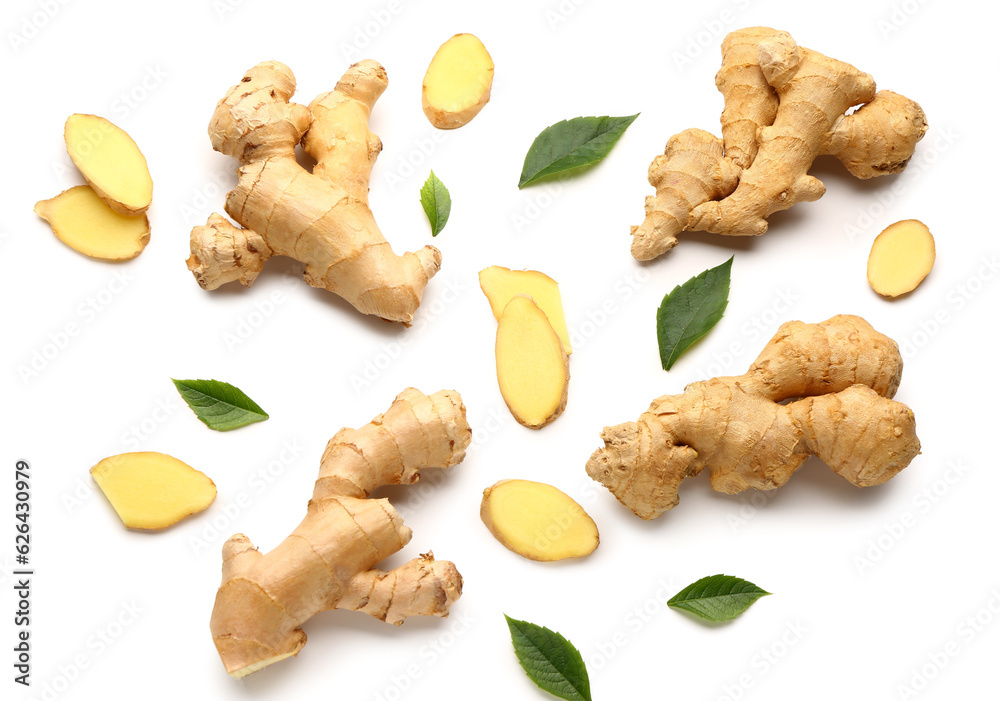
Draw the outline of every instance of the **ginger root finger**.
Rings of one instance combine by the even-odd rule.
[[[757,139],[759,130],[773,123],[779,104],[778,96],[766,80],[759,62],[759,45],[764,40],[795,43],[787,32],[765,27],[750,27],[730,32],[722,42],[722,63],[714,81],[724,100],[724,109],[720,120],[726,156],[738,171],[748,167],[753,163],[759,147]]]
[[[73,187],[48,200],[39,201],[34,208],[36,214],[48,222],[54,234],[67,245],[85,255],[103,260],[120,261],[133,259],[142,252],[149,241],[150,229],[147,215],[127,216],[119,213],[110,208],[91,187],[83,185]]]
[[[171,456],[155,452],[135,452],[112,456],[101,461],[90,470],[92,477],[105,495],[126,527],[144,530],[158,530],[171,526],[186,517],[204,510],[213,502],[216,496],[216,486],[206,475]]]
[[[599,534],[596,524],[577,502],[561,491],[551,485],[527,480],[501,480],[484,491],[481,507],[481,519],[496,539],[508,549],[526,558],[539,561],[552,561],[587,556],[599,545]]]
[[[472,120],[489,101],[495,66],[490,55],[480,40],[472,34],[457,34],[442,44],[432,59],[423,80],[422,91],[422,105],[424,113],[432,125],[440,129],[453,129],[463,126]]]
[[[631,254],[638,260],[652,260],[676,245],[677,235],[687,227],[691,213],[698,205],[726,196],[737,186],[740,169],[723,156],[723,144],[721,139],[699,129],[688,129],[674,136],[668,141],[664,154],[656,157],[649,167],[648,181],[655,189],[657,194],[646,198],[646,217],[641,225],[632,227]]]
[[[571,354],[572,350],[558,283],[549,276],[535,270],[512,270],[499,266],[492,266],[479,272],[480,285],[489,302],[495,319],[499,321],[507,305],[515,296],[522,295],[529,296],[545,314],[558,336],[567,354]]]
[[[678,504],[678,488],[683,480],[709,468],[712,488],[730,495],[748,489],[773,489],[782,486],[810,455],[816,455],[841,476],[860,487],[881,484],[907,466],[920,450],[913,413],[906,405],[891,400],[898,386],[903,364],[897,345],[858,316],[840,315],[818,324],[784,323],[745,375],[690,383],[680,395],[658,397],[637,421],[609,427],[601,433],[605,446],[594,453],[586,465],[589,476],[605,485],[625,506],[644,519],[654,519]]]
[[[544,312],[527,296],[515,296],[506,306],[498,324],[495,349],[497,374],[500,391],[509,410],[517,421],[528,428],[538,429],[548,424],[560,415],[566,406],[569,373],[568,358],[557,335]]]
[[[94,115],[74,114],[67,119],[64,130],[64,138],[70,157],[90,186],[109,207],[120,214],[132,216],[144,213],[151,204],[153,186],[146,160],[132,138],[124,131],[106,119]]]
[[[226,197],[226,211],[245,233],[214,214],[206,226],[193,230],[188,267],[202,286],[211,289],[234,279],[249,286],[268,256],[287,255],[305,264],[305,282],[341,296],[361,312],[408,324],[412,321],[427,282],[440,269],[441,253],[432,246],[397,256],[381,234],[367,201],[368,183],[373,164],[381,149],[381,141],[367,128],[371,109],[388,84],[384,68],[375,61],[368,60],[352,65],[333,90],[316,98],[309,108],[289,101],[295,90],[295,79],[289,67],[274,61],[256,65],[220,100],[208,128],[213,148],[240,161],[238,184]],[[304,149],[318,161],[311,174],[296,163],[295,147],[305,136]],[[246,263],[236,254],[246,250],[253,255]]]
[[[927,130],[926,116],[918,104],[908,98],[888,90],[883,90],[876,93],[873,99],[851,114],[841,117],[833,128],[825,152],[839,159],[853,176],[864,179],[902,172],[915,151],[916,143],[922,139]]]
[[[229,675],[239,678],[298,653],[307,640],[301,626],[316,613],[334,608],[360,611],[397,626],[411,615],[447,616],[450,605],[461,596],[462,579],[452,562],[434,560],[430,552],[388,572],[376,569],[377,563],[405,547],[412,534],[388,500],[367,498],[380,485],[416,483],[425,468],[447,468],[462,461],[471,436],[460,396],[451,390],[428,395],[411,388],[400,393],[387,411],[359,429],[342,428],[327,444],[305,518],[281,544],[266,554],[259,552],[244,534],[233,535],[223,547],[222,583],[218,591],[210,624],[213,640]]]
[[[915,289],[931,271],[935,261],[935,244],[933,236],[925,224],[917,220],[905,220],[892,224],[877,236],[874,242],[868,259],[867,276],[872,289],[883,296],[892,298],[905,294]]]

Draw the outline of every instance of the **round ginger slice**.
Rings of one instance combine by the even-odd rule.
[[[38,202],[34,209],[35,213],[48,222],[55,235],[67,245],[77,251],[93,258],[115,261],[122,261],[134,258],[142,252],[149,240],[150,227],[146,215],[130,216],[123,215],[111,209],[89,186],[81,185],[69,189],[50,199]]]
[[[578,503],[557,488],[547,484],[525,480],[503,480],[484,490],[480,518],[499,542],[512,551],[526,558],[538,561],[551,561],[587,556],[599,545],[599,534],[596,524]]]
[[[454,36],[442,44],[432,59],[424,78],[422,89],[422,102],[423,110],[431,124],[440,129],[454,129],[469,123],[489,101],[495,66],[490,55],[480,40],[472,34],[463,33]]]
[[[514,296],[506,306],[498,324],[495,349],[497,376],[501,393],[508,408],[516,420],[527,428],[539,429],[560,415],[566,404],[568,384],[568,358],[557,335],[544,312],[527,296]]]
[[[108,206],[120,214],[133,216],[145,212],[151,203],[153,185],[145,158],[131,137],[124,131],[106,119],[95,115],[73,114],[66,120],[64,136],[68,152],[75,165],[93,189]]]
[[[888,227],[875,238],[868,260],[867,276],[872,289],[882,296],[894,298],[914,290],[930,272],[935,262],[935,245],[933,237],[926,225],[919,221],[911,219],[897,222]]]
[[[132,452],[106,458],[89,470],[95,481],[127,528],[145,530],[159,530],[170,526],[190,515],[204,511],[216,498],[216,486],[206,475],[171,456],[156,452]]]

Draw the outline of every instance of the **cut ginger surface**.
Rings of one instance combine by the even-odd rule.
[[[527,296],[515,296],[506,306],[498,324],[495,349],[497,374],[501,393],[510,411],[518,422],[530,428],[540,428],[555,419],[565,408],[568,383],[568,358],[557,335],[544,312]]]
[[[57,237],[74,250],[94,258],[116,261],[128,260],[136,257],[143,251],[149,239],[150,226],[146,215],[126,216],[113,210],[88,186],[82,185],[71,188],[48,200],[43,200],[35,204],[34,212],[47,221]]]
[[[551,485],[527,480],[502,480],[484,491],[481,507],[481,518],[489,530],[505,547],[526,558],[541,561],[551,561],[586,556],[600,544],[597,526],[582,507],[566,494]]]
[[[172,525],[188,516],[206,509],[216,498],[216,486],[206,475],[171,456],[156,452],[135,452],[112,456],[101,461],[91,469],[92,476],[123,522],[129,528],[145,530],[159,530]]]
[[[499,266],[492,266],[483,270],[479,274],[480,286],[489,301],[494,317],[499,321],[507,305],[516,295],[528,295],[546,315],[552,327],[556,332],[567,354],[571,354],[572,350],[560,293],[558,283],[549,276],[535,270],[512,270]]]
[[[896,297],[914,290],[930,272],[935,262],[935,241],[927,226],[917,220],[904,220],[890,225],[875,239],[869,256],[867,274],[870,285],[879,294],[886,297]]]
[[[434,126],[443,129],[451,129],[463,126],[472,120],[489,101],[494,69],[492,58],[480,40],[472,34],[457,34],[443,44],[435,54],[424,77],[422,102],[425,115]]]
[[[69,117],[65,125],[64,135],[68,153],[76,166],[97,194],[115,211],[125,215],[136,215],[145,212],[151,204],[153,186],[145,158],[131,137],[121,129],[109,121],[99,116],[83,114],[74,114]]]

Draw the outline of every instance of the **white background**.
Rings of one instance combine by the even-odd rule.
[[[996,561],[995,359],[997,284],[994,170],[996,11],[912,0],[811,3],[752,0],[682,3],[589,1],[356,3],[232,0],[168,3],[9,0],[4,4],[3,219],[0,229],[4,327],[2,512],[13,513],[13,462],[28,458],[33,470],[33,686],[27,691],[11,682],[12,616],[4,614],[0,657],[4,698],[121,698],[309,699],[541,698],[515,661],[502,613],[558,629],[584,653],[597,699],[985,698],[1000,636],[1000,566]],[[217,99],[258,60],[281,59],[296,72],[301,103],[333,87],[348,63],[368,56],[383,62],[391,80],[371,119],[385,146],[372,178],[371,201],[380,226],[398,252],[432,242],[417,193],[432,166],[455,201],[449,224],[435,241],[445,259],[410,330],[361,316],[338,298],[284,275],[296,264],[275,259],[251,289],[201,290],[185,267],[189,229],[222,207],[236,164],[210,149],[205,127]],[[741,374],[782,320],[821,321],[836,313],[860,314],[903,345],[907,366],[898,398],[915,410],[924,453],[889,484],[860,492],[813,459],[779,492],[731,497],[711,492],[705,475],[683,486],[680,507],[654,522],[641,522],[586,476],[584,466],[604,425],[635,419],[653,398],[708,374]],[[450,619],[413,619],[399,629],[350,611],[323,613],[304,626],[310,640],[299,656],[237,683],[224,673],[207,630],[225,537],[242,530],[264,551],[275,546],[301,519],[325,442],[342,426],[362,426],[406,386],[460,391],[477,438],[464,464],[422,486],[390,492],[415,535],[395,565],[427,550],[458,563],[466,588]],[[772,231],[756,241],[695,234],[652,265],[630,258],[628,227],[641,221],[648,163],[672,134],[690,126],[717,131],[722,101],[713,84],[722,34],[755,23],[786,29],[802,44],[852,63],[924,106],[931,127],[905,175],[861,183],[831,160],[813,168],[829,189],[824,199],[772,217]],[[146,154],[155,183],[151,242],[139,259],[118,265],[88,259],[61,244],[32,212],[33,204],[81,181],[64,151],[61,125],[73,111],[103,114],[130,132]],[[568,409],[541,433],[518,426],[501,403],[493,368],[494,320],[477,284],[477,271],[491,264],[542,270],[559,281],[575,341]],[[481,490],[501,478],[546,480],[578,499],[599,524],[602,543],[585,561],[545,564],[525,561],[497,544],[478,519]],[[208,473],[220,490],[209,511],[158,534],[125,531],[87,471],[103,457],[133,449],[165,451]],[[435,131],[420,112],[420,80],[438,44],[462,30],[479,35],[497,63],[492,101],[471,124],[455,132]],[[606,160],[575,180],[517,190],[523,154],[542,127],[573,115],[642,113]],[[724,320],[666,374],[659,368],[653,314],[664,292],[734,254],[732,293]],[[891,303],[872,293],[864,276],[870,242],[885,225],[905,217],[925,220],[937,238],[937,267],[915,294]],[[719,572],[742,576],[773,592],[730,625],[706,626],[659,603],[696,578]],[[168,378],[220,378],[242,387],[272,415],[270,421],[226,434],[208,431],[180,401]],[[3,611],[12,611],[13,522],[2,518]],[[55,349],[69,323],[79,332]]]

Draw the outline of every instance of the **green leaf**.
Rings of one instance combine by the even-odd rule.
[[[580,117],[559,122],[546,128],[535,138],[525,158],[518,186],[521,188],[546,176],[594,164],[606,157],[630,124],[638,117],[638,113],[627,117]]]
[[[228,431],[268,419],[268,414],[243,392],[231,384],[214,380],[180,380],[172,379],[173,383],[184,400],[200,420],[213,430]]]
[[[431,225],[432,231],[432,236],[436,237],[443,229],[449,218],[451,206],[451,199],[448,190],[432,170],[421,189],[421,203]]]
[[[571,643],[558,633],[525,621],[513,619],[505,615],[510,632],[514,649],[520,663],[527,675],[539,688],[567,701],[591,701],[589,678],[585,664],[580,653]]]
[[[664,370],[669,370],[678,358],[693,344],[714,327],[722,317],[728,303],[732,257],[720,266],[707,270],[677,287],[664,297],[657,311],[657,335],[661,362]]]
[[[686,587],[667,602],[669,606],[690,612],[706,620],[716,622],[731,620],[744,612],[758,599],[770,593],[745,580],[732,576],[719,574],[703,578]]]

